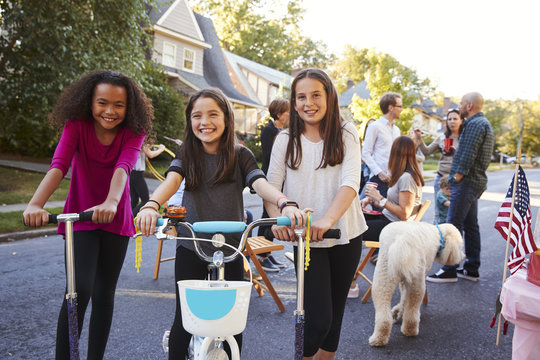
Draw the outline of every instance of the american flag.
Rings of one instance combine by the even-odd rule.
[[[514,248],[508,260],[508,267],[513,275],[522,265],[526,255],[537,250],[537,247],[534,241],[531,228],[531,216],[529,196],[529,187],[523,170],[520,165],[519,168],[515,198],[514,211],[512,219],[512,230],[510,239],[510,243]],[[511,183],[505,199],[498,214],[495,224],[495,229],[497,229],[506,241],[508,237],[508,232],[512,199],[512,194],[515,177]]]

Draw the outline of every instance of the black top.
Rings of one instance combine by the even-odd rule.
[[[270,162],[271,154],[273,143],[276,137],[280,130],[280,129],[276,128],[273,121],[269,121],[267,125],[263,129],[261,133],[262,160],[262,166],[261,168],[265,175],[267,175]]]

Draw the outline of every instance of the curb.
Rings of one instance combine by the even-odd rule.
[[[10,233],[0,234],[0,243],[7,242],[12,242],[17,240],[21,240],[33,238],[37,237],[52,236],[57,234],[57,227],[47,229],[42,229],[25,231]]]

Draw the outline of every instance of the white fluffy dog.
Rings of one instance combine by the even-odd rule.
[[[380,235],[380,247],[377,264],[374,273],[372,293],[375,310],[375,329],[369,340],[370,346],[382,346],[387,345],[391,331],[392,324],[402,319],[401,332],[406,336],[418,336],[420,317],[420,306],[425,293],[425,278],[435,259],[443,265],[452,265],[460,263],[465,256],[462,250],[462,236],[455,226],[448,224],[440,224],[439,229],[434,225],[422,222],[407,222],[402,221],[391,223],[384,228]],[[401,295],[400,303],[391,309],[391,301],[393,293],[399,282]]]

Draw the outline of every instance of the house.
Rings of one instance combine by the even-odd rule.
[[[361,81],[356,84],[351,80],[347,80],[347,89],[343,93],[339,95],[339,104],[342,116],[346,119],[350,121],[354,121],[353,116],[349,108],[349,106],[352,102],[355,95],[362,99],[370,100],[370,93],[367,88],[367,84],[365,80]]]
[[[212,20],[192,11],[186,0],[158,0],[156,7],[148,9],[151,22],[149,29],[154,36],[152,60],[162,65],[168,76],[169,85],[183,95],[187,97],[201,89],[209,87],[216,87],[222,90],[231,102],[235,113],[235,129],[240,132],[254,134],[259,113],[264,107],[263,105],[237,90],[231,80],[222,50]]]
[[[431,99],[421,99],[416,103],[412,103],[411,108],[416,111],[412,121],[412,127],[420,129],[433,137],[435,137],[444,130],[446,123],[446,114],[450,108],[458,108],[458,105],[450,101],[450,97],[445,97],[442,106],[438,106]]]
[[[223,52],[228,66],[230,76],[234,85],[237,90],[251,99],[266,107],[270,104],[271,101],[277,97],[289,98],[290,94],[290,90],[293,79],[290,75],[261,64],[224,50]]]

